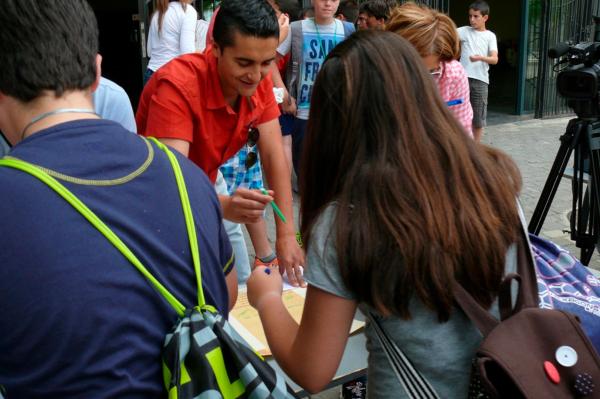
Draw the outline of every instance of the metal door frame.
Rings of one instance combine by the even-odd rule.
[[[143,81],[145,73],[147,67],[148,62],[147,49],[147,36],[149,29],[149,10],[148,5],[151,0],[138,0],[138,16],[140,48],[141,68],[141,76]]]

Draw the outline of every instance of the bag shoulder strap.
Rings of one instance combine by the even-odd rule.
[[[521,278],[519,294],[515,308],[517,311],[525,307],[539,307],[539,302],[538,289],[535,262],[532,250],[524,215],[520,204],[518,208],[521,225],[521,230],[522,240],[520,241],[521,249],[517,265],[517,272]]]
[[[303,39],[302,21],[295,21],[290,24],[291,43],[290,48],[291,55],[290,60],[288,63],[286,74],[286,84],[288,91],[292,97],[297,98],[297,87],[303,55],[302,53],[304,37]]]
[[[13,168],[28,173],[48,186],[64,199],[101,233],[110,242],[115,246],[152,285],[180,316],[184,316],[185,306],[166,289],[146,268],[133,253],[113,231],[92,211],[77,197],[62,184],[36,166],[25,161],[12,157],[6,157],[0,160],[0,166]],[[151,139],[161,150],[165,152],[172,166],[178,188],[187,230],[198,288],[198,306],[207,307],[205,300],[201,280],[201,270],[197,236],[186,186],[178,161],[171,151],[161,143],[154,139]]]
[[[404,389],[410,399],[439,399],[438,394],[425,377],[415,368],[410,360],[388,335],[376,316],[371,312],[367,312],[368,317],[385,354],[398,380]]]
[[[538,307],[538,300],[537,284],[534,263],[523,215],[520,206],[518,206],[520,223],[520,238],[517,242],[517,268],[518,276],[516,279],[514,274],[510,274],[502,284],[502,288],[499,297],[499,307],[504,320],[505,315],[513,314],[527,307]],[[499,322],[472,297],[457,281],[453,281],[453,291],[455,300],[458,305],[484,336],[487,336],[491,331]],[[517,301],[514,307],[514,310],[512,306],[510,283],[513,279],[519,283]],[[513,309],[510,313],[509,309]]]

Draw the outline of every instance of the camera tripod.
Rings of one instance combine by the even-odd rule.
[[[561,144],[529,224],[528,229],[530,233],[539,234],[552,202],[571,156],[574,152],[572,187],[572,211],[570,217],[570,237],[581,250],[580,260],[584,265],[588,265],[600,236],[600,120],[575,118],[569,121],[565,132],[560,138]]]

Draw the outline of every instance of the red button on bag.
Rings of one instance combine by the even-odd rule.
[[[551,362],[545,360],[544,365],[544,369],[548,378],[555,384],[559,384],[560,382],[560,376],[557,369],[556,368]]]

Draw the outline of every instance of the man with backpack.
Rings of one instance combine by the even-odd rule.
[[[91,8],[86,0],[5,0],[0,12],[0,128],[13,146],[9,156],[0,161],[0,234],[2,238],[0,266],[0,394],[10,398],[165,398],[160,360],[163,341],[179,315],[123,253],[126,246],[144,268],[188,308],[199,302],[192,253],[198,252],[202,271],[202,285],[205,299],[226,317],[238,294],[231,247],[223,228],[220,206],[213,187],[203,172],[181,155],[168,155],[161,146],[130,133],[116,122],[100,119],[93,109],[92,94],[101,79],[97,23]],[[185,182],[195,228],[187,229],[173,159]],[[95,217],[107,226],[101,233],[92,223]],[[79,211],[87,206],[85,217]]]
[[[300,173],[299,166],[301,158],[303,140],[309,116],[310,100],[313,86],[320,68],[329,52],[338,44],[354,32],[354,26],[348,22],[343,22],[335,18],[339,4],[339,0],[312,0],[315,17],[293,22],[290,26],[290,40],[284,41],[279,49],[283,57],[291,52],[291,59],[288,65],[286,77],[286,85],[290,95],[295,101],[284,101],[284,105],[289,106],[295,104],[296,108],[291,110],[284,107],[284,112],[295,114],[295,119],[292,134],[292,149],[294,169],[298,177]]]

